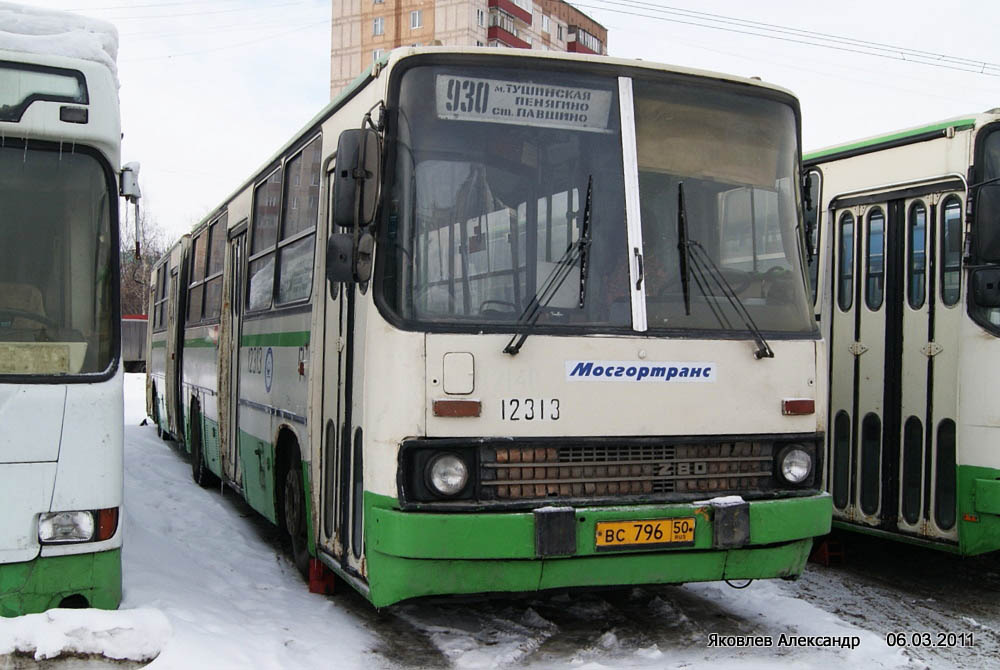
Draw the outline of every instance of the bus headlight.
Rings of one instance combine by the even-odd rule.
[[[465,463],[459,456],[449,453],[445,453],[434,457],[427,463],[427,480],[434,491],[445,496],[453,496],[462,491],[468,482],[468,469]]]
[[[802,483],[808,478],[812,471],[813,467],[813,460],[811,455],[803,449],[797,446],[792,446],[787,448],[780,454],[778,465],[781,476],[788,483],[797,485]]]
[[[89,511],[72,511],[68,512],[54,512],[40,514],[38,528],[38,539],[41,544],[51,544],[81,542],[88,542],[93,538],[95,529],[94,514]]]

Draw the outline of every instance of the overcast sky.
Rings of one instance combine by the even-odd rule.
[[[581,0],[575,4],[609,29],[609,54],[762,78],[790,89],[800,98],[803,112],[803,142],[806,150],[1000,106],[1000,40],[995,39],[1000,20],[1000,2],[989,0],[840,0],[831,3],[800,0]],[[329,101],[330,0],[42,0],[23,4],[71,11],[108,20],[117,25],[120,37],[119,68],[124,136],[123,161],[139,161],[146,209],[173,240],[219,204]],[[855,52],[872,49],[829,40],[830,35],[940,55],[935,59],[883,50],[884,58]],[[818,33],[807,40],[797,33],[776,33],[782,40],[749,35],[746,21]],[[705,19],[662,10],[685,10],[713,14],[735,22],[707,27]]]

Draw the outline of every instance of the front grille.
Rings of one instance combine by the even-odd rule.
[[[769,442],[735,441],[709,444],[582,444],[551,446],[482,446],[480,454],[480,478],[482,497],[492,500],[517,500],[558,497],[646,496],[676,493],[733,493],[759,491],[773,487],[773,445]]]

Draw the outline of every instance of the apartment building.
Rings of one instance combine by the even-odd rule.
[[[564,0],[332,0],[331,98],[387,51],[397,46],[438,44],[460,46],[485,46],[505,48],[531,48],[595,54],[607,54],[607,29]]]

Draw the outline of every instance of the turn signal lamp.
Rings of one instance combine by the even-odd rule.
[[[119,509],[118,511],[118,507],[98,510],[98,531],[96,541],[101,541],[109,539],[113,537],[117,531],[119,516]]]

